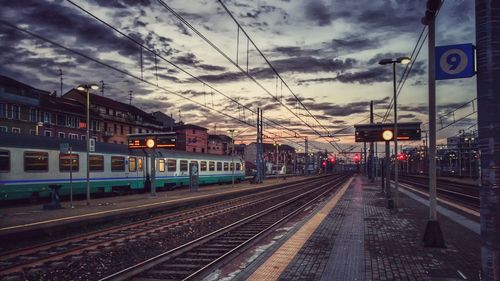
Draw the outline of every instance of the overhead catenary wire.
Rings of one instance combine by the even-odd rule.
[[[177,69],[191,77],[197,81],[208,87],[212,90],[223,96],[233,102],[255,114],[255,110],[241,103],[235,99],[229,96],[222,92],[203,80],[186,70],[177,64],[166,58],[154,50],[146,46],[140,42],[126,34],[117,28],[98,17],[86,9],[75,3],[71,0],[65,0],[80,10],[106,26],[116,32],[128,39],[134,43],[141,47],[141,79],[143,79],[143,49],[151,53],[155,56],[155,66],[157,71],[156,59],[159,58],[163,61],[168,63]],[[297,135],[297,131],[289,128],[271,119],[267,118],[262,118],[268,121],[284,130],[293,132],[294,135]]]
[[[266,88],[251,75],[244,70],[241,66],[232,59],[223,51],[209,39],[206,37],[186,20],[162,0],[157,0],[160,4],[178,19],[213,48],[227,60],[231,63],[237,68],[246,76],[251,80],[276,101],[280,104],[291,113],[304,124],[314,131],[317,135],[321,135],[316,129],[306,122],[298,115],[296,114],[287,106],[276,97]],[[255,48],[256,46],[251,39],[247,35],[247,38]],[[332,142],[328,142],[338,151],[340,151]],[[242,28],[242,32],[246,35],[246,33]]]

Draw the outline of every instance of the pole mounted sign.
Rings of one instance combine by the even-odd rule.
[[[164,133],[142,134],[128,134],[128,143],[129,149],[140,149],[171,148],[176,148],[176,132],[170,133]]]
[[[391,123],[387,124],[365,124],[355,125],[355,142],[373,142],[394,141],[394,124]],[[397,137],[398,141],[412,141],[421,139],[421,128],[420,130],[421,122],[408,122],[406,123],[398,123],[398,135]]]
[[[440,46],[435,47],[435,53],[436,57],[435,61],[436,75],[436,80],[440,80],[464,78],[475,76],[475,65],[474,46],[469,43],[467,44],[463,44]]]

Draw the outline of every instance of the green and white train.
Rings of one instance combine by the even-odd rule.
[[[86,141],[58,139],[47,137],[4,133],[0,133],[0,201],[48,197],[51,191],[48,185],[61,184],[60,195],[64,196],[70,194],[70,173],[72,176],[72,184],[73,194],[86,194]],[[147,179],[151,173],[151,159],[144,150],[129,150],[127,146],[114,144],[96,142],[95,151],[90,153],[90,192],[94,194],[143,190]],[[189,171],[190,163],[197,163],[199,172],[199,184],[230,183],[233,179],[237,182],[244,180],[245,176],[243,162],[239,157],[224,156],[163,149],[156,149],[155,160],[156,173],[155,184],[157,188],[168,187],[172,188],[189,185]],[[72,154],[62,153],[59,146],[63,143],[69,143],[72,149]]]

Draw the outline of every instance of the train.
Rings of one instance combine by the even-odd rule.
[[[95,150],[89,153],[89,178],[91,194],[123,193],[144,190],[150,181],[152,167],[155,167],[155,176],[154,185],[158,188],[175,188],[189,185],[189,170],[195,163],[199,172],[198,181],[199,185],[229,183],[233,181],[239,182],[245,179],[245,171],[244,162],[240,157],[179,151],[170,149],[157,149],[153,151],[141,149],[130,149],[125,145],[95,142]],[[24,199],[35,199],[49,197],[53,186],[58,186],[60,196],[67,196],[71,192],[75,195],[86,194],[87,154],[85,140],[60,139],[51,137],[5,133],[0,133],[0,201]],[[151,160],[151,153],[155,153],[154,166]]]

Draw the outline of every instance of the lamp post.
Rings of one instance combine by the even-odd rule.
[[[234,133],[236,133],[239,131],[235,129],[230,129],[226,131],[231,134],[231,142],[232,146],[231,153],[232,173],[232,187],[234,187],[234,173],[235,169],[234,160]]]
[[[90,206],[90,180],[89,182],[90,174],[89,168],[90,166],[89,154],[90,146],[90,114],[89,110],[90,106],[90,89],[95,90],[96,90],[100,88],[95,84],[91,84],[87,85],[81,85],[76,88],[78,90],[86,93],[86,200],[87,200],[86,204]]]
[[[403,64],[407,64],[412,60],[408,57],[398,57],[400,58],[384,59],[378,62],[382,65],[392,64],[393,72],[393,93],[394,115],[394,154],[396,155],[395,160],[394,172],[395,176],[395,207],[397,208],[399,200],[398,185],[398,162],[397,158],[398,152],[398,147],[397,140],[398,136],[397,115],[397,101],[396,78],[396,63]]]

